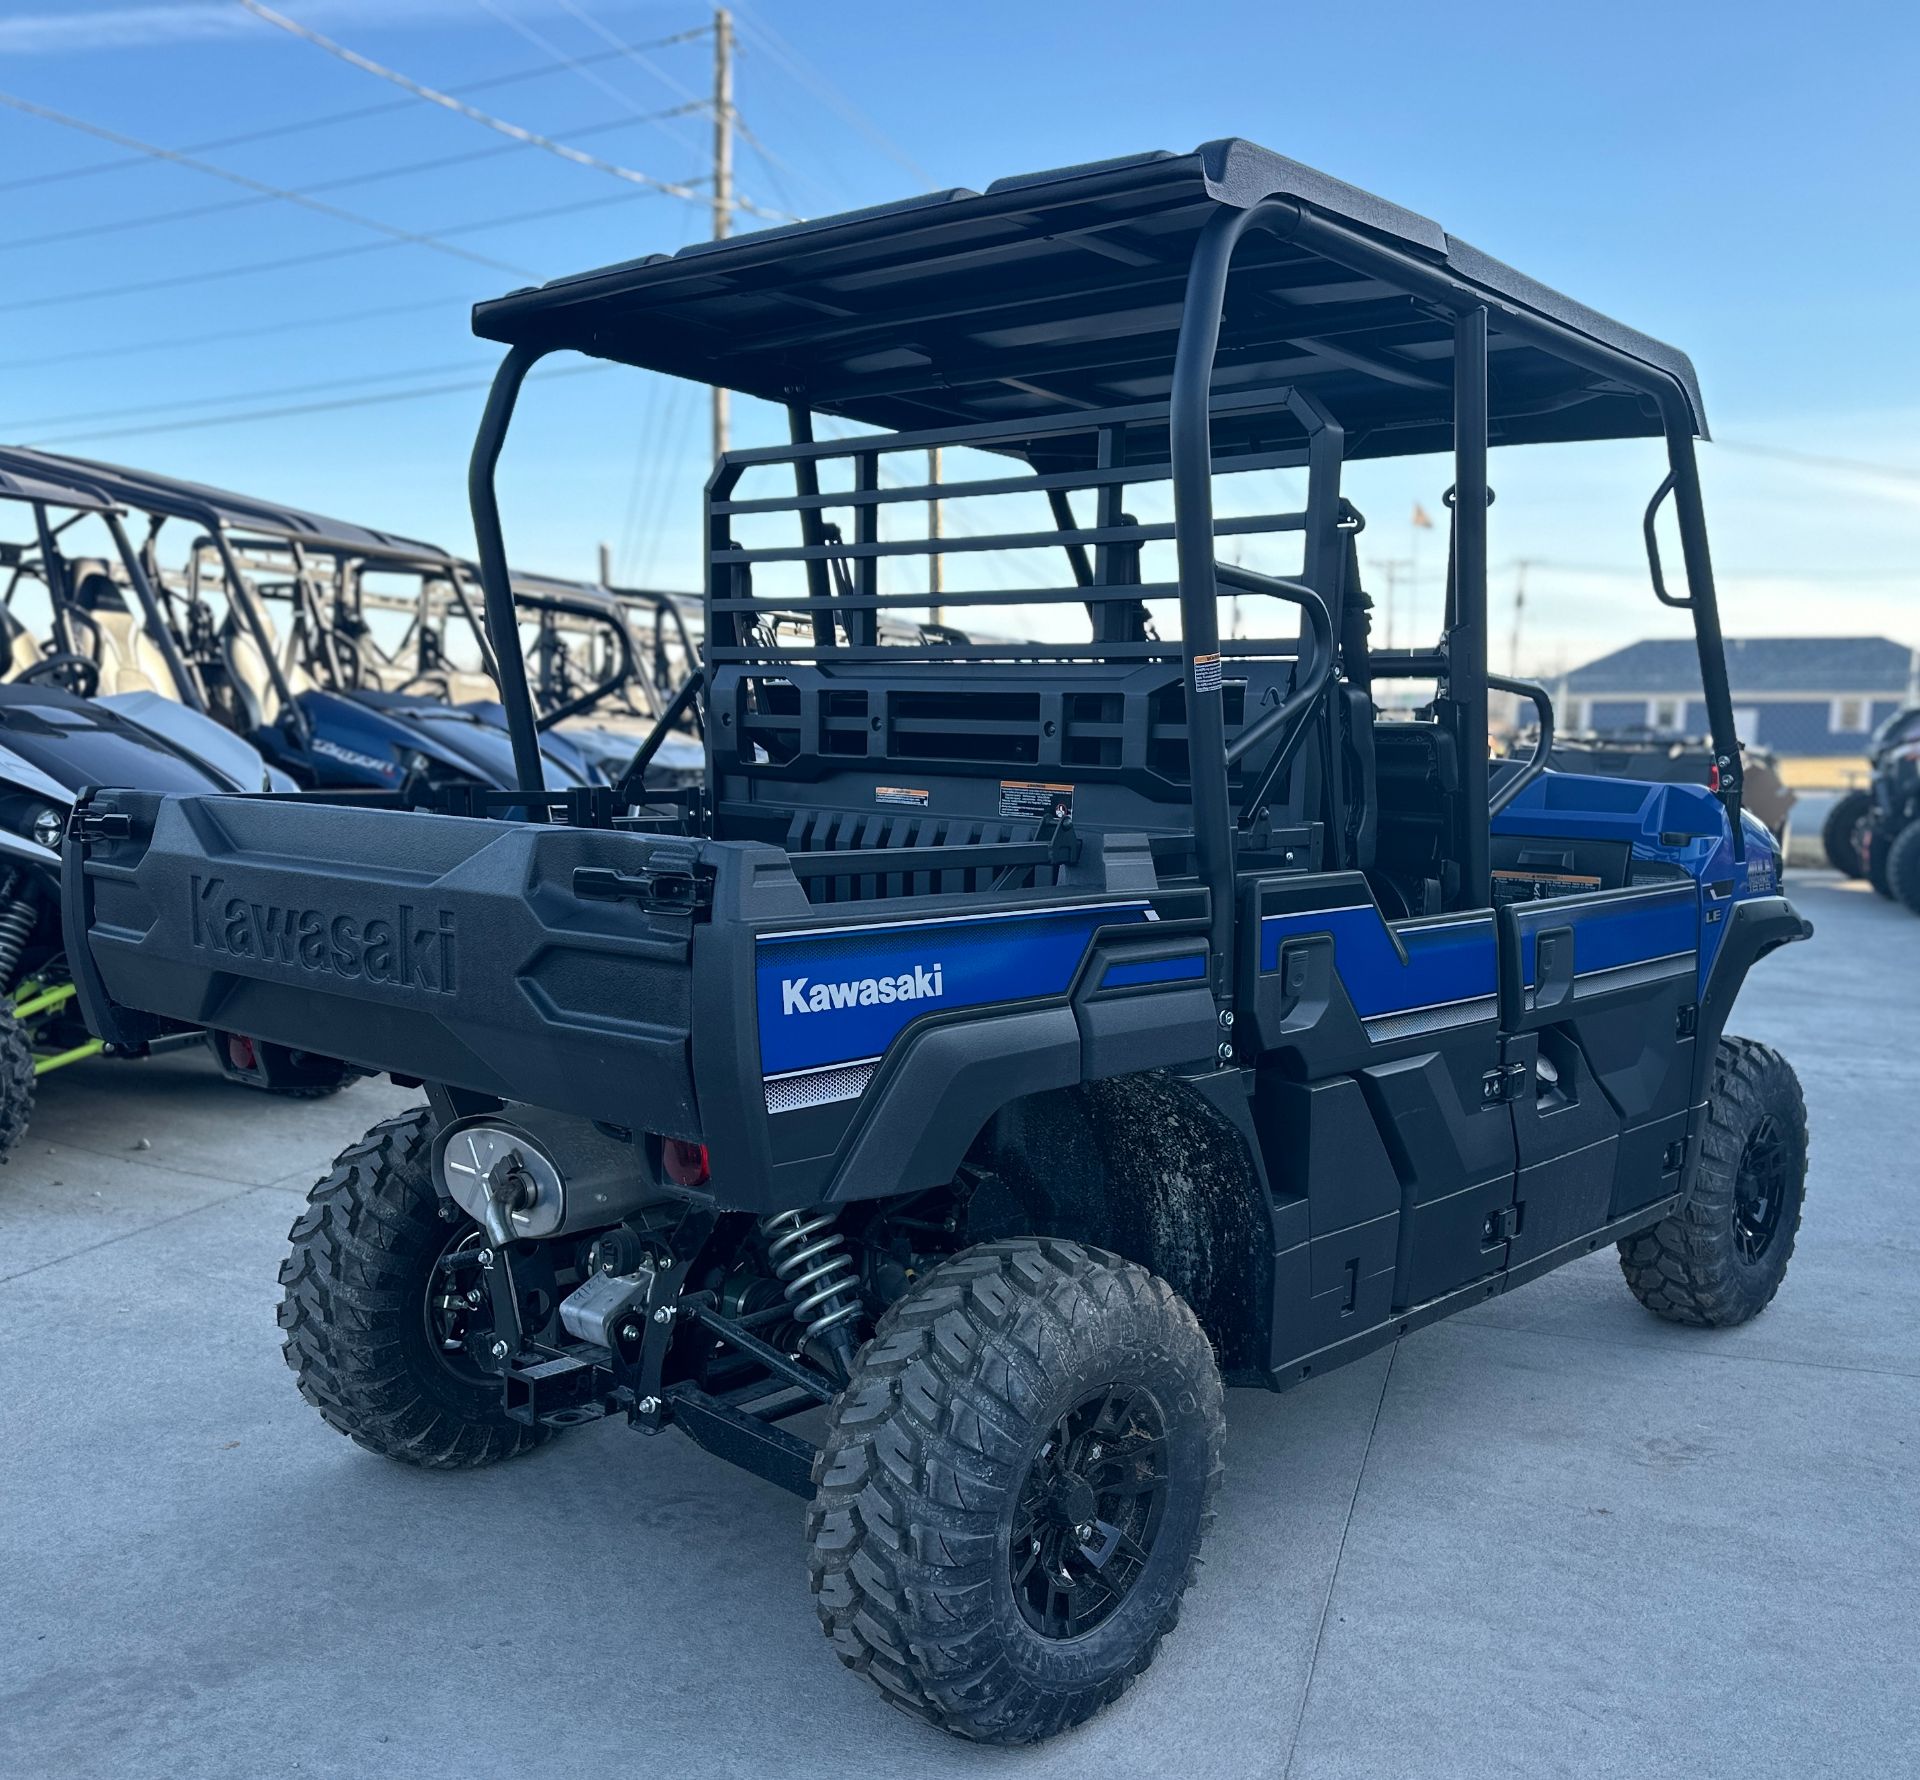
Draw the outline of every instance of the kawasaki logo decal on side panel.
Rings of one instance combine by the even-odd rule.
[[[805,977],[782,979],[782,1014],[820,1013],[834,1008],[865,1007],[907,1001],[939,999],[942,995],[943,966],[936,962],[930,970],[923,966],[897,976],[867,977],[849,981],[812,983]]]
[[[446,995],[455,992],[455,919],[450,909],[420,910],[401,902],[386,914],[352,915],[319,908],[260,901],[229,893],[224,878],[193,875],[190,881],[190,941],[194,947],[224,957],[281,965],[310,973]]]
[[[875,1061],[910,1022],[925,1015],[1056,997],[1068,991],[1098,927],[1149,921],[1153,913],[1142,900],[760,934],[756,944],[756,1004],[762,1075],[776,1076]]]

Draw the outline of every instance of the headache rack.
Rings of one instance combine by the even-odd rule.
[[[1154,548],[1170,549],[1176,528],[1129,512],[1129,490],[1166,500],[1170,404],[1158,401],[1034,420],[818,439],[806,409],[791,409],[792,442],[724,453],[707,490],[706,626],[716,832],[783,843],[816,900],[1052,884],[1062,861],[1056,835],[1076,828],[1145,833],[1175,874],[1194,870],[1189,723],[1182,643],[1157,636],[1148,602],[1178,602],[1178,578],[1152,575]],[[1214,476],[1306,469],[1308,498],[1300,509],[1217,518],[1215,537],[1300,534],[1304,572],[1283,582],[1218,563],[1220,578],[1245,590],[1259,630],[1277,605],[1292,632],[1222,642],[1218,665],[1232,797],[1241,814],[1250,794],[1285,809],[1280,827],[1303,850],[1325,794],[1324,749],[1297,789],[1288,780],[1330,680],[1330,611],[1341,599],[1354,516],[1339,500],[1340,431],[1312,399],[1284,387],[1233,396],[1234,438],[1213,459]],[[997,616],[1017,606],[1066,639],[1041,642],[995,635]],[[870,873],[815,870],[813,851],[889,853]],[[930,481],[929,463],[964,452],[982,472]],[[954,510],[991,513],[1004,530],[941,526]],[[1303,652],[1295,609],[1310,609]],[[990,562],[1001,586],[967,570]]]

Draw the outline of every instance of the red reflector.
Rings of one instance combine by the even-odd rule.
[[[1714,762],[1709,769],[1708,787],[1710,791],[1718,792],[1720,788],[1720,770],[1718,764]]]
[[[674,1184],[685,1187],[699,1186],[710,1178],[709,1152],[705,1145],[665,1137],[662,1141],[662,1167],[667,1179]]]
[[[230,1062],[238,1070],[252,1072],[257,1066],[257,1058],[253,1041],[248,1036],[230,1033],[227,1037],[227,1049]]]

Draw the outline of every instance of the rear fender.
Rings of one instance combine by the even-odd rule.
[[[1006,1105],[980,1134],[971,1154],[990,1173],[969,1211],[969,1239],[1030,1232],[1072,1238],[1123,1254],[1167,1281],[1195,1311],[1230,1379],[1264,1383],[1273,1287],[1272,1207],[1255,1150],[1232,1113],[1192,1079],[1153,1071],[1023,1097]],[[1235,1074],[1215,1079],[1238,1092]]]

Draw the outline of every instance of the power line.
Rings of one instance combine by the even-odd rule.
[[[342,258],[384,251],[405,244],[398,241],[379,241],[146,280],[45,295],[0,305],[0,314],[183,287],[234,277],[335,261]],[[473,233],[625,203],[645,194],[631,190],[561,205],[550,205],[445,227],[441,235]],[[536,272],[514,268],[523,277],[538,279]]]
[[[396,85],[422,101],[434,104],[526,145],[537,148],[569,162],[645,188],[688,201],[704,203],[708,201],[689,184],[659,179],[500,119],[441,90],[432,88],[354,51],[264,5],[261,0],[238,0],[248,11],[280,29],[354,67]]]
[[[259,409],[231,415],[204,417],[101,432],[85,432],[33,441],[34,448],[83,441],[99,441],[218,427],[412,401],[488,389],[493,378],[480,378],[388,393],[375,393],[335,400]],[[613,369],[613,365],[599,362],[537,370],[529,374],[528,381],[593,374]]]
[[[187,144],[180,153],[201,154],[406,110],[411,100],[403,98],[342,109]],[[451,86],[448,90],[456,94],[472,93],[541,78],[621,56],[628,46],[624,46],[568,57]],[[0,182],[0,193],[132,168],[144,164],[146,157],[135,154]],[[705,34],[707,27],[702,27],[637,46],[642,49],[666,46]]]
[[[1745,455],[1803,464],[1812,466],[1920,481],[1920,467],[1805,452],[1753,442],[1717,440],[1715,444],[1719,450]]]
[[[193,394],[165,401],[6,422],[9,430],[19,435],[41,428],[65,428],[86,422],[127,418],[186,407],[223,406],[361,385],[479,370],[487,367],[466,360],[416,367],[403,371],[381,371],[286,386],[252,389],[228,395]]]
[[[881,131],[879,127],[798,53],[786,40],[754,14],[741,11],[741,22],[750,36],[757,40],[761,48],[801,85],[806,87],[930,190],[936,188],[939,182]]]
[[[38,235],[0,240],[0,252],[46,246],[185,221],[251,207],[273,201],[269,195],[251,196],[112,220]],[[302,197],[437,170],[521,151],[525,145],[510,142],[376,169],[289,189]],[[576,135],[599,134],[628,127],[645,120],[629,116],[581,126]],[[654,116],[678,115],[687,108],[677,107]]]
[[[551,53],[557,53],[558,46],[525,22],[504,9],[493,0],[476,0],[481,10],[534,45]],[[574,70],[579,79],[637,113],[641,109],[631,97],[590,69],[582,67]],[[690,152],[698,152],[697,147],[691,140],[675,130],[666,130],[666,134]],[[697,102],[691,109],[699,109]],[[690,93],[682,97],[693,98]]]
[[[0,92],[0,103],[22,113],[239,186],[269,199],[281,201],[383,235],[395,242],[421,246],[497,270],[532,277],[528,269],[461,248],[422,232],[407,230],[282,187],[277,187],[179,151],[169,150],[5,92]]]
[[[192,335],[109,344],[94,343],[59,354],[37,354],[0,361],[0,370],[33,368],[119,356],[155,354],[199,346],[326,327],[355,325],[361,322],[459,307],[466,299],[436,298],[404,304],[388,305],[319,316],[297,317],[247,328],[228,328]]]

